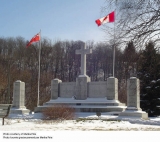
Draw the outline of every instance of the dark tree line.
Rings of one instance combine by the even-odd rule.
[[[138,71],[138,76],[141,81],[141,108],[147,112],[148,112],[149,116],[156,116],[160,115],[160,54],[157,54],[157,52],[160,52],[155,48],[155,44],[152,42],[148,42],[150,43],[146,44],[145,50],[143,50],[140,54],[139,67]]]
[[[26,105],[29,109],[33,110],[36,105],[37,100],[38,66],[38,54],[39,50],[38,43],[33,44],[28,48],[26,48],[26,40],[21,37],[15,38],[0,38],[0,103],[12,103],[13,88],[13,84],[16,80],[20,80],[26,83]],[[59,78],[64,82],[68,82],[75,81],[77,76],[80,74],[80,55],[75,55],[75,50],[79,49],[83,45],[83,41],[58,41],[53,43],[48,39],[42,39],[41,58],[40,71],[41,69],[40,80],[40,105],[49,100],[51,92],[50,91],[51,80],[55,78]],[[119,100],[122,102],[126,102],[126,83],[128,78],[132,76],[136,76],[141,79],[141,99],[147,99],[142,97],[144,93],[146,93],[145,87],[146,87],[154,80],[158,81],[159,77],[159,68],[160,58],[159,54],[156,50],[154,43],[152,42],[149,43],[144,50],[138,51],[135,48],[134,43],[131,41],[129,41],[123,51],[116,46],[115,76],[119,81]],[[93,50],[92,54],[87,54],[87,75],[90,76],[92,81],[100,81],[107,80],[108,77],[112,76],[113,70],[113,57],[112,44],[99,43],[95,43],[90,41],[86,43],[86,47]],[[146,110],[151,108],[146,108],[146,105],[142,105],[142,109],[148,111]],[[150,74],[149,81],[145,76],[146,74]],[[152,48],[146,48],[151,45],[153,44]],[[155,55],[151,55],[152,52]],[[157,86],[154,86],[153,90]],[[157,92],[157,98],[159,95]],[[152,56],[154,59],[152,60]]]

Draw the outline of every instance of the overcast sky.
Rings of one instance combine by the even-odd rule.
[[[84,41],[93,40],[96,42],[100,42],[105,40],[106,34],[103,32],[102,27],[98,27],[95,22],[95,20],[105,15],[101,12],[101,8],[106,4],[105,0],[0,0],[0,37],[14,37],[21,36],[28,40],[29,40],[36,34],[41,30],[42,37],[48,38],[52,40],[80,40]]]

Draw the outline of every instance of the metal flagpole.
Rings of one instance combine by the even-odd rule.
[[[39,106],[39,96],[40,82],[40,61],[41,47],[41,29],[39,34],[40,38],[39,45],[39,50],[38,63],[39,61],[38,70],[38,95],[37,102],[37,106]]]
[[[115,20],[114,22],[114,39],[113,52],[113,77],[115,77],[114,72],[115,74]],[[115,14],[115,13],[114,12],[114,14]]]
[[[115,46],[116,48],[115,41],[115,30],[116,16],[116,9],[115,7],[114,14],[114,39],[113,52],[113,77],[115,77]],[[117,2],[117,1],[116,0],[116,2]]]

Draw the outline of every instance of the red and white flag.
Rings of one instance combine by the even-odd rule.
[[[106,23],[113,22],[114,22],[115,18],[114,13],[114,11],[112,12],[106,16],[102,18],[98,19],[95,21],[98,26],[99,26]]]
[[[28,47],[34,42],[36,42],[40,40],[40,34],[39,33],[35,35],[26,46],[27,47]]]

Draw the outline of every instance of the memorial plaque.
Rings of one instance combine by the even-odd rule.
[[[90,82],[88,88],[89,92],[87,93],[89,93],[88,97],[93,98],[103,98],[107,96],[107,82],[103,81],[104,82]]]
[[[64,82],[66,83],[61,83],[60,86],[60,97],[65,98],[72,98],[75,94],[75,82]]]
[[[78,99],[82,100],[87,99],[87,84],[90,80],[90,78],[86,76],[82,77],[80,77],[76,78],[76,85],[75,89],[76,99]]]
[[[139,79],[138,79],[134,77],[132,77],[132,79],[131,77],[129,81],[128,79],[127,90],[127,107],[132,107],[139,108],[140,106],[139,90]]]

